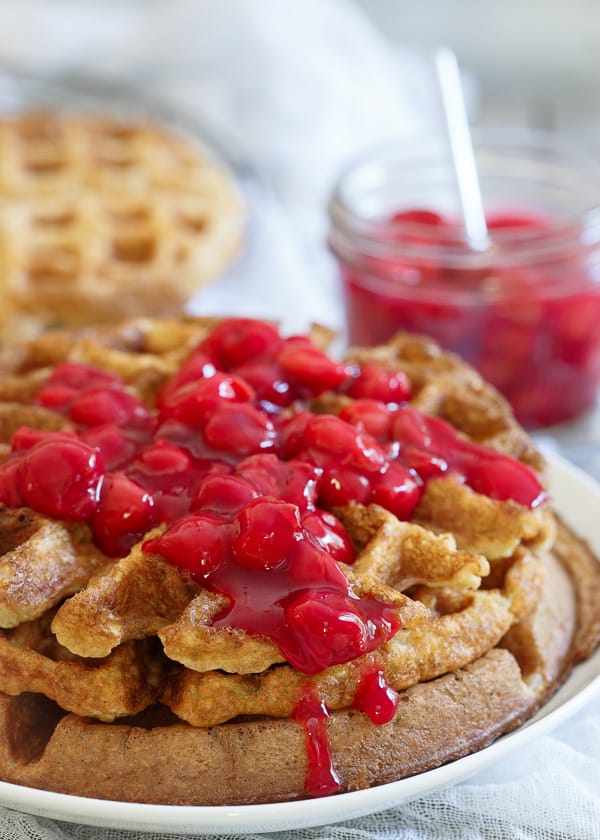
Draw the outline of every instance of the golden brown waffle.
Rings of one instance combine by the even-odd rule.
[[[108,558],[94,546],[87,525],[57,522],[23,508],[0,511],[0,775],[7,780],[87,796],[173,803],[216,804],[290,799],[303,796],[306,760],[301,727],[289,718],[306,689],[308,677],[288,664],[272,640],[210,623],[226,602],[158,556],[142,551],[139,544],[123,559]],[[531,510],[511,501],[488,499],[448,476],[430,481],[411,522],[402,522],[381,507],[352,504],[336,511],[357,551],[357,561],[343,569],[356,594],[373,595],[398,609],[403,627],[379,649],[315,674],[308,680],[331,711],[329,741],[343,789],[363,787],[419,772],[481,747],[528,716],[553,691],[575,661],[589,654],[599,639],[600,564],[563,526],[553,549],[557,523],[548,503]],[[121,375],[130,390],[151,407],[158,391],[214,326],[215,320],[159,321],[144,318],[116,327],[50,335],[0,354],[0,442],[8,443],[13,430],[24,423],[41,429],[69,427],[60,415],[31,405],[33,396],[55,365],[66,360],[89,363]],[[466,436],[485,442],[540,468],[543,463],[505,405],[470,369],[423,338],[400,337],[383,348],[351,351],[352,360],[381,360],[406,372],[412,382],[412,404],[449,420]],[[393,722],[379,727],[351,707],[365,671],[377,667],[401,697]],[[336,412],[349,399],[325,394],[313,403],[315,410]],[[86,769],[100,763],[107,771],[91,781]]]
[[[0,121],[0,293],[3,303],[0,313],[0,341],[38,334],[45,326],[88,324],[139,314],[164,315],[178,311],[196,289],[223,271],[239,247],[243,217],[239,197],[230,174],[200,147],[166,130],[147,123],[54,113],[32,113]]]

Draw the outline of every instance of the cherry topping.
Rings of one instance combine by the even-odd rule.
[[[303,526],[319,546],[338,562],[349,564],[353,563],[355,558],[355,550],[345,529],[339,520],[331,513],[318,509],[305,514],[302,519]]]
[[[410,518],[421,497],[422,489],[422,483],[416,474],[399,463],[392,462],[375,482],[371,494],[370,501],[380,505],[394,514],[402,521]]]
[[[51,385],[61,385],[71,387],[76,391],[87,390],[88,388],[109,387],[113,386],[119,388],[123,386],[123,380],[118,376],[98,367],[74,362],[64,362],[55,367],[46,384]]]
[[[231,511],[202,510],[175,521],[162,536],[144,543],[144,550],[157,552],[199,580],[205,581],[211,590],[227,595],[228,607],[212,620],[213,626],[236,627],[271,638],[294,667],[307,673],[315,673],[331,664],[351,659],[389,639],[400,626],[397,610],[374,598],[357,598],[351,592],[348,579],[330,553],[321,547],[301,521],[299,509],[294,505],[268,497],[258,497],[247,502],[231,523]],[[336,605],[342,605],[348,617],[340,619],[343,627],[354,624],[334,650],[318,637],[323,630],[323,618],[319,627],[319,611],[333,618]],[[301,602],[312,599],[318,603],[315,610]],[[304,622],[313,615],[307,629]],[[308,632],[312,643],[305,643]]]
[[[401,442],[402,447],[410,445],[430,451],[433,445],[432,428],[431,424],[425,415],[410,408],[407,408],[393,412],[391,424],[391,437]],[[450,438],[446,432],[450,427],[444,424],[439,426],[438,445],[442,440],[445,444]]]
[[[68,439],[77,440],[77,436],[71,432],[60,432],[60,433],[30,428],[24,426],[16,430],[13,435],[11,441],[11,452],[17,452],[29,449],[36,444],[44,440],[49,439],[56,441],[60,439]]]
[[[19,507],[23,505],[24,501],[21,489],[21,478],[22,458],[13,458],[2,464],[0,471],[0,502],[10,507]]]
[[[354,707],[366,713],[374,723],[378,725],[388,723],[394,718],[398,704],[398,693],[386,683],[383,671],[375,668],[364,675],[353,701]]]
[[[289,577],[287,591],[282,593],[282,604],[291,591],[304,591],[317,587],[329,586],[333,590],[346,594],[349,594],[349,582],[341,567],[334,561],[333,554],[324,547],[319,545],[303,522],[306,539],[298,541],[291,555],[289,566],[286,571]]]
[[[93,427],[81,432],[80,436],[82,440],[101,454],[107,470],[119,469],[130,462],[138,450],[138,444],[122,429],[111,423]]]
[[[294,337],[285,340],[282,348],[277,357],[277,361],[284,372],[296,382],[307,390],[309,394],[315,396],[325,391],[338,388],[347,379],[348,371],[345,365],[335,362],[308,339],[304,337]]]
[[[344,406],[340,412],[339,418],[363,430],[379,441],[388,441],[391,432],[392,414],[383,403],[375,400],[360,399]]]
[[[296,505],[303,511],[314,508],[317,500],[319,482],[322,471],[317,467],[301,460],[280,461],[274,454],[257,454],[244,459],[237,467],[237,473],[245,478],[263,495],[274,496]]]
[[[223,402],[216,408],[204,427],[203,432],[203,437],[208,448],[216,452],[230,453],[237,460],[249,455],[274,448],[276,444],[276,434],[274,426],[267,416],[249,404],[235,404]]]
[[[19,481],[22,496],[27,505],[40,513],[57,519],[84,520],[91,516],[97,507],[99,488],[105,470],[101,457],[96,451],[79,440],[61,435],[43,439],[23,453]]]
[[[379,401],[388,404],[393,403],[398,404],[406,402],[409,398],[411,392],[410,383],[406,375],[401,371],[392,371],[373,363],[366,363],[361,365],[357,376],[351,380],[345,392],[351,397],[357,399],[366,399]]]
[[[104,388],[88,389],[75,397],[70,407],[69,416],[77,424],[83,426],[96,426],[110,423],[119,426],[146,421],[149,417],[148,411],[138,399],[124,391]]]
[[[517,460],[504,456],[490,448],[462,439],[451,425],[440,419],[423,415],[410,407],[401,407],[395,412],[392,422],[392,433],[400,442],[399,459],[409,466],[419,467],[415,460],[415,452],[421,459],[423,452],[431,453],[430,464],[435,458],[436,464],[432,472],[449,471],[457,475],[476,491],[498,500],[512,500],[533,509],[546,500],[547,495],[535,473],[531,468]]]
[[[326,415],[319,415],[298,421],[297,428],[290,430],[291,422],[286,430],[288,435],[284,445],[287,451],[295,451],[296,457],[307,460],[319,466],[323,472],[319,490],[319,500],[325,507],[339,507],[354,501],[363,504],[375,502],[384,506],[402,518],[409,518],[419,500],[422,490],[422,482],[415,474],[401,465],[391,462],[389,454],[368,434],[337,417]]]
[[[234,319],[218,326],[168,383],[161,397],[158,426],[142,403],[126,391],[122,379],[91,366],[68,362],[57,367],[38,394],[38,402],[69,415],[82,428],[78,436],[20,429],[12,440],[13,459],[0,468],[1,499],[11,504],[23,503],[70,518],[94,518],[97,539],[108,552],[122,552],[140,533],[131,516],[125,517],[132,529],[130,537],[110,544],[102,521],[117,517],[116,511],[94,517],[102,472],[120,470],[124,476],[106,483],[101,506],[120,496],[113,487],[148,496],[155,521],[173,521],[193,510],[218,512],[232,518],[259,493],[296,506],[305,518],[292,563],[297,578],[313,563],[329,581],[319,551],[346,562],[353,554],[342,529],[316,506],[338,507],[350,502],[379,503],[404,519],[410,517],[426,481],[449,472],[478,492],[536,507],[546,497],[535,475],[528,467],[461,438],[449,425],[402,405],[409,391],[404,375],[370,363],[348,368],[333,362],[307,338],[281,339],[273,327],[248,319]],[[355,398],[337,417],[301,412],[284,421],[272,413],[293,398],[314,394],[333,386]],[[215,370],[217,365],[247,371],[257,390],[236,373]],[[54,471],[51,450],[41,446],[50,440],[63,467]],[[230,472],[238,462],[237,476],[217,477]],[[309,562],[309,542],[317,551]],[[90,450],[101,459],[89,462]]]
[[[62,413],[67,413],[73,401],[79,393],[98,388],[121,389],[125,386],[123,381],[115,375],[93,366],[72,362],[64,362],[56,367],[46,382],[38,392],[34,403]]]
[[[202,510],[212,512],[226,518],[235,517],[246,504],[259,495],[251,483],[240,475],[219,474],[208,476],[202,480],[191,502],[191,511]]]
[[[305,693],[291,713],[291,717],[302,725],[305,736],[307,763],[307,772],[305,780],[305,791],[311,796],[324,796],[334,794],[340,790],[341,780],[333,766],[331,751],[327,734],[327,723],[329,719],[329,713],[323,700],[312,687],[308,687]]]
[[[252,569],[269,570],[285,565],[296,542],[303,538],[299,509],[294,505],[273,498],[263,497],[249,502],[236,517],[236,530],[233,546],[234,557],[239,565]]]
[[[434,454],[428,449],[408,444],[400,443],[397,450],[397,456],[402,463],[410,467],[411,471],[417,474],[421,480],[425,483],[433,478],[439,478],[449,471],[449,463],[440,456]]]
[[[199,380],[212,378],[216,373],[216,368],[211,360],[204,354],[198,352],[188,359],[157,396],[157,405],[159,406],[177,391],[184,386]]]
[[[78,390],[68,385],[59,383],[55,384],[48,384],[38,392],[34,403],[42,407],[62,413],[67,413],[73,400],[78,393]]]
[[[265,410],[275,411],[283,407],[289,406],[299,395],[298,390],[286,378],[279,366],[273,362],[250,362],[235,368],[236,374],[248,382],[255,391],[257,399],[262,403]]]
[[[292,594],[286,601],[284,608],[287,634],[279,642],[282,651],[288,661],[293,662],[296,668],[306,673],[315,673],[333,665],[345,662],[378,647],[390,638],[401,626],[396,612],[392,607],[382,609],[382,604],[360,600],[342,592],[327,588],[313,588]],[[371,621],[368,613],[373,610],[379,621]]]
[[[396,212],[392,217],[393,224],[407,224],[424,225],[434,227],[443,227],[447,224],[442,216],[436,212],[425,209],[417,208]]]
[[[340,467],[333,465],[327,467],[324,472],[320,487],[319,498],[320,503],[326,507],[341,507],[353,502],[361,504],[368,504],[372,490],[372,485],[370,479],[358,471],[348,467]]]
[[[105,477],[101,488],[99,502],[91,522],[97,542],[103,551],[112,556],[125,555],[140,538],[156,524],[154,501],[149,493],[122,473],[114,473]]]
[[[221,373],[217,373],[209,378],[190,383],[166,395],[160,408],[160,416],[162,420],[175,420],[192,428],[199,428],[209,420],[216,408],[222,406],[226,401],[239,403],[254,399],[254,392],[246,382],[238,377]]]
[[[151,446],[141,451],[135,460],[126,469],[127,475],[152,494],[160,521],[170,522],[188,513],[190,509],[190,505],[198,486],[206,476],[226,473],[230,472],[230,467],[221,461],[195,458],[187,451],[164,440],[158,440]]]
[[[530,468],[519,462],[492,456],[488,459],[481,459],[473,452],[470,459],[466,451],[462,463],[467,482],[472,489],[493,499],[504,500],[512,499],[518,503],[532,508],[536,507],[547,498],[547,494],[540,486],[538,478]]]
[[[159,554],[182,570],[190,572],[193,577],[201,581],[213,575],[225,561],[227,557],[227,549],[230,538],[229,531],[230,527],[220,517],[208,512],[188,515],[177,520],[160,537],[145,541],[142,548],[146,551]]]
[[[250,360],[267,357],[271,359],[283,341],[274,327],[262,321],[245,318],[233,318],[224,320],[214,327],[210,334],[200,345],[200,349],[207,353],[215,359],[219,368],[226,370],[245,363]]]
[[[314,416],[310,411],[302,411],[283,421],[278,423],[278,434],[280,450],[281,454],[284,459],[289,459],[294,457],[302,450],[305,435],[308,424]]]
[[[159,440],[155,443],[141,452],[137,460],[137,468],[150,476],[156,477],[163,476],[172,478],[174,475],[187,473],[192,465],[192,457],[183,449],[163,440]]]
[[[337,463],[349,466],[368,473],[379,472],[386,463],[386,459],[384,451],[374,439],[337,417],[329,415],[317,415],[309,420],[304,436],[304,449],[309,450],[311,459],[315,459],[317,463],[323,460],[318,453],[326,453],[326,456],[334,456]]]

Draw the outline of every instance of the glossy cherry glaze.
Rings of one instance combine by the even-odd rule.
[[[353,701],[354,707],[362,711],[369,716],[373,723],[380,725],[390,722],[395,716],[398,704],[398,693],[387,684],[383,670],[376,667],[365,672]]]
[[[302,725],[304,732],[307,763],[307,771],[305,781],[305,790],[307,794],[314,796],[324,796],[333,794],[338,792],[341,786],[341,780],[334,767],[327,732],[327,725],[329,718],[329,713],[325,704],[313,687],[308,685],[304,694],[293,710],[291,717]]]
[[[463,439],[444,421],[423,415],[406,404],[411,388],[405,374],[370,363],[360,366],[335,363],[306,337],[282,338],[272,325],[249,319],[232,319],[219,323],[160,392],[155,409],[145,407],[116,374],[71,361],[57,366],[38,392],[35,402],[63,414],[76,426],[77,432],[51,433],[20,428],[12,439],[12,456],[0,470],[0,499],[7,504],[27,504],[40,512],[63,519],[89,519],[99,545],[110,555],[125,554],[142,533],[157,524],[174,522],[193,511],[234,514],[255,496],[268,496],[298,506],[312,541],[346,563],[352,560],[352,549],[343,528],[325,509],[347,504],[377,502],[404,519],[410,518],[428,480],[448,473],[491,498],[510,499],[533,508],[544,500],[544,492],[535,474],[526,465]],[[354,398],[337,416],[311,414],[306,399],[333,388]],[[239,374],[239,369],[259,366],[272,371],[279,388],[262,394]],[[277,394],[294,395],[294,406],[285,410],[274,401]]]

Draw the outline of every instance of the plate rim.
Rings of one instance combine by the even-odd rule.
[[[566,682],[533,718],[511,733],[503,736],[484,749],[420,774],[366,789],[317,799],[236,806],[185,806],[122,802],[74,796],[0,781],[0,805],[35,816],[106,828],[143,831],[165,830],[183,835],[203,836],[219,831],[240,834],[315,827],[356,818],[387,809],[467,779],[518,748],[549,732],[573,715],[600,692],[600,647],[588,660],[575,666]],[[585,520],[585,511],[569,504],[572,487],[589,492],[600,502],[600,484],[557,453],[547,453],[548,471],[551,495],[557,499],[557,508],[562,517],[600,552],[600,525]]]

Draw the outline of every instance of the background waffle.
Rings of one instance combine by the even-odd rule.
[[[223,271],[239,247],[242,223],[240,200],[230,173],[197,145],[149,123],[126,123],[110,119],[45,112],[27,114],[0,121],[0,293],[4,302],[0,314],[0,341],[37,334],[46,326],[87,324],[140,313],[162,315],[178,311],[197,288]]]
[[[305,795],[306,757],[301,726],[289,719],[306,690],[307,675],[291,667],[271,640],[212,623],[227,601],[138,544],[124,558],[109,558],[94,545],[87,524],[61,522],[22,507],[0,510],[0,759],[0,775],[7,780],[86,796],[172,803],[217,804],[290,799]],[[353,566],[340,565],[357,594],[376,597],[396,608],[403,627],[381,646],[350,661],[328,667],[308,679],[331,713],[327,736],[342,789],[354,789],[419,772],[479,748],[522,721],[556,688],[574,662],[590,653],[599,639],[600,566],[588,549],[555,520],[548,502],[533,508],[484,496],[450,476],[431,479],[409,523],[376,505],[351,504],[336,510],[358,554]],[[4,351],[0,357],[0,426],[6,459],[12,432],[21,425],[70,430],[69,420],[32,402],[55,366],[66,361],[91,364],[119,375],[147,407],[218,321],[137,319],[118,327],[56,333]],[[411,404],[449,420],[467,438],[483,441],[541,469],[542,462],[503,401],[467,367],[425,339],[403,336],[380,349],[351,351],[350,362],[377,359],[408,374],[412,388]],[[401,697],[392,722],[379,727],[351,706],[366,671],[377,668]],[[313,410],[336,413],[352,400],[344,395],[326,393],[308,402]],[[99,764],[107,769],[99,775],[85,770]],[[161,538],[164,526],[147,536]]]

